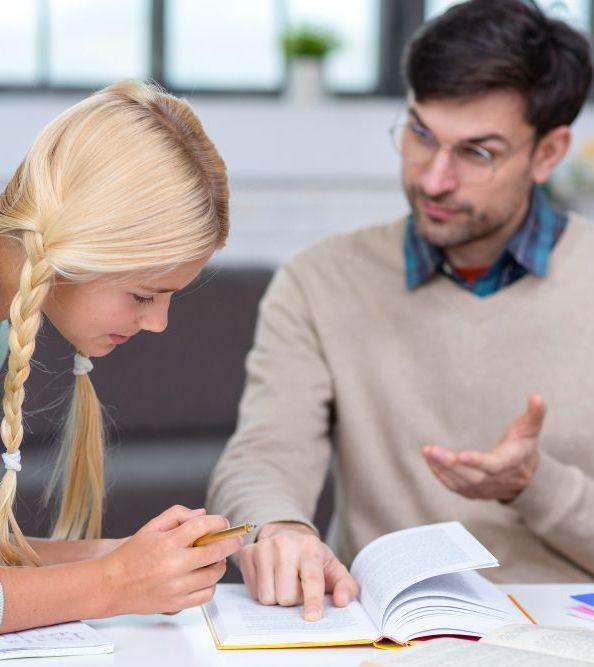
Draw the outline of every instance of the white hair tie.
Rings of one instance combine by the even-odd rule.
[[[18,472],[21,471],[22,467],[20,462],[21,458],[20,450],[11,453],[7,451],[2,454],[2,458],[4,462],[6,470],[14,470]]]
[[[89,358],[82,355],[77,352],[74,356],[74,367],[72,371],[74,375],[85,375],[89,373],[93,369],[93,365]]]

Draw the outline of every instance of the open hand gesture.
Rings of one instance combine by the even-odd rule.
[[[423,454],[434,475],[449,489],[468,498],[481,499],[495,499],[506,502],[514,500],[524,489],[533,477],[538,464],[538,440],[546,413],[546,406],[541,396],[534,394],[529,397],[526,411],[506,429],[499,444],[488,452],[470,451],[455,453],[448,449],[437,445],[428,445],[423,448]]]

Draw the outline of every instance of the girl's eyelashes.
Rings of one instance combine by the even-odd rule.
[[[136,294],[132,294],[132,295],[135,300],[136,301],[141,304],[150,304],[154,302],[154,297],[152,296],[148,297],[144,297]]]

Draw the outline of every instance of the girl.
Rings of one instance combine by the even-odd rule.
[[[104,356],[141,330],[164,331],[172,293],[188,285],[228,235],[228,194],[225,166],[189,105],[150,85],[128,82],[110,86],[64,112],[42,132],[0,197],[0,319],[10,319],[10,327],[0,327],[0,338],[8,336],[8,358],[3,399],[4,417],[0,428],[5,471],[0,484],[0,631],[4,632],[84,618],[95,618],[125,613],[173,612],[208,601],[225,569],[225,558],[241,546],[241,537],[194,548],[191,543],[201,535],[228,527],[225,518],[182,507],[172,507],[125,540],[100,540],[103,487],[103,436],[100,407],[88,374],[92,367],[89,357]],[[12,513],[23,437],[22,403],[36,337],[44,314],[77,351],[74,361],[75,389],[51,490],[61,488],[61,505],[51,540],[25,539]]]

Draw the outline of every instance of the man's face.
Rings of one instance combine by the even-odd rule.
[[[403,185],[415,216],[416,232],[435,246],[449,248],[466,245],[472,242],[502,235],[526,214],[531,186],[534,179],[532,160],[535,141],[535,130],[523,118],[523,99],[515,92],[495,91],[473,99],[436,100],[420,103],[411,98],[409,102],[406,122],[425,141],[427,137],[442,144],[430,160],[420,164],[403,161]],[[478,179],[469,178],[464,166],[461,151],[450,147],[466,147],[470,145],[485,150],[493,157],[493,170],[487,168],[487,177]],[[414,133],[412,141],[417,141],[418,135]]]

